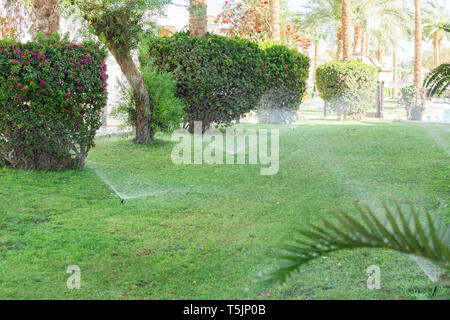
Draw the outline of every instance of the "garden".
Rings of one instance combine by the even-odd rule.
[[[449,89],[449,63],[440,61],[450,26],[430,17],[437,12],[449,12],[444,3],[416,0],[413,7],[402,1],[303,1],[307,9],[293,12],[292,5],[277,1],[236,0],[220,3],[217,16],[206,15],[213,1],[188,1],[186,28],[162,35],[157,19],[173,5],[170,1],[3,0],[0,18],[0,299],[292,300],[319,299],[351,299],[356,300],[449,299],[450,244],[449,175],[450,125],[444,121],[421,121],[430,114],[430,103],[446,106]],[[395,49],[402,38],[415,50],[410,67],[411,83],[394,73],[390,82],[381,79],[383,56],[389,50],[397,69]],[[389,92],[405,113],[402,119],[383,118],[382,83],[393,83],[396,89]],[[431,35],[434,53],[432,70],[423,73],[422,36]],[[381,37],[393,15],[398,19],[391,36]],[[77,21],[77,29],[64,34],[60,29]],[[374,24],[368,21],[375,10],[381,16]],[[328,47],[319,52],[319,43]]]

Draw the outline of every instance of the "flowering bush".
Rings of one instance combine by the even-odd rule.
[[[309,73],[310,59],[306,56],[284,46],[265,43],[261,48],[265,48],[265,59],[263,67],[264,76],[266,81],[266,88],[265,93],[258,107],[258,118],[261,123],[278,123],[283,124],[292,122],[296,117],[296,113],[301,103],[306,90],[306,83]]]
[[[222,11],[218,16],[218,20],[219,24],[227,25],[231,26],[230,34],[235,35],[241,38],[245,38],[257,43],[269,40],[270,30],[270,25],[269,14],[270,6],[268,0],[230,0],[225,2]],[[283,23],[281,25],[281,43],[297,51],[300,47],[305,54],[311,45],[310,39],[304,37],[296,26]]]
[[[107,99],[106,80],[107,80],[105,59],[107,54],[105,50],[94,43],[88,42],[79,45],[52,39],[45,41],[41,39],[36,42],[21,44],[8,40],[0,41],[0,162],[9,167],[38,170],[54,170],[78,167],[83,168],[88,151],[94,144],[93,140],[100,125],[101,110],[106,104]]]
[[[170,37],[157,38],[153,37],[149,38],[141,49],[140,63],[143,68],[150,62],[155,64],[160,71],[170,72],[177,83],[176,96],[184,101],[187,121],[192,132],[194,121],[202,121],[206,131],[212,123],[220,125],[228,125],[231,121],[255,108],[265,88],[265,82],[262,71],[263,51],[256,45],[247,40],[207,34],[206,38],[197,38],[191,37],[186,33],[178,33]]]
[[[370,108],[376,94],[377,86],[377,69],[364,63],[355,61],[349,62],[338,61],[324,64],[317,68],[316,73],[316,84],[320,95],[339,116],[355,118],[361,118],[366,110]]]

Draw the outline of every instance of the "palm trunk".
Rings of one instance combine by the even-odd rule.
[[[207,30],[207,9],[206,0],[190,0],[189,19],[189,29],[191,37],[197,37],[204,38]]]
[[[337,47],[336,56],[336,60],[342,60],[343,56],[343,44],[342,31],[342,27],[339,27],[338,31],[337,32]]]
[[[376,53],[376,57],[378,61],[382,64],[383,62],[383,42],[382,38],[379,38],[378,41],[378,45]]]
[[[108,40],[108,46],[112,54],[116,60],[132,89],[136,111],[136,120],[135,124],[136,132],[136,136],[133,143],[140,144],[147,144],[151,142],[154,136],[154,132],[150,127],[150,123],[153,111],[153,105],[149,95],[142,76],[132,58],[131,55],[121,54],[122,51],[117,49],[112,43],[114,43]]]
[[[354,28],[354,42],[353,55],[356,55],[357,53],[358,47],[360,47],[360,43],[362,43],[362,30],[360,27],[356,26]],[[362,51],[361,52],[362,54]]]
[[[423,108],[422,103],[422,99],[421,92],[423,80],[422,71],[422,25],[420,4],[420,0],[414,0],[415,12],[415,51],[414,74],[414,84],[416,89],[415,100],[415,107],[411,110],[410,115],[410,120],[421,120]]]
[[[437,31],[433,33],[433,49],[434,57],[433,61],[435,69],[440,64],[440,60],[439,51],[440,51],[439,44],[439,31]]]
[[[270,26],[270,35],[271,39],[277,43],[281,43],[281,39],[280,18],[280,4],[279,0],[270,0],[269,20]]]
[[[59,9],[60,9],[58,0],[32,0],[32,5],[31,16],[32,26],[31,31],[33,40],[36,40],[37,34],[42,33],[45,39],[49,38],[53,34],[59,32],[59,20],[60,22]]]
[[[342,29],[343,51],[343,60],[346,61],[350,61],[352,60],[351,37],[351,1],[349,0],[342,0]]]
[[[369,54],[369,38],[367,32],[365,34],[364,52],[364,56],[367,57]]]
[[[423,81],[422,78],[422,22],[421,17],[420,0],[414,0],[415,10],[415,47],[414,80],[414,84],[417,90],[421,90]]]
[[[313,82],[315,81],[316,77],[316,72],[318,64],[318,60],[319,46],[319,42],[317,39],[314,44],[314,56],[313,73]]]
[[[393,82],[396,82],[397,80],[397,46],[398,45],[394,44],[393,51]],[[392,98],[395,99],[397,96],[397,92],[396,88],[393,88],[392,94]]]

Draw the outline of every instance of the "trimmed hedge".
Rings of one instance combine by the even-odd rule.
[[[208,129],[212,124],[221,125],[229,125],[231,121],[255,108],[264,92],[265,86],[265,80],[262,67],[264,55],[257,45],[247,40],[207,34],[205,38],[195,38],[184,32],[168,37],[159,38],[153,37],[148,38],[142,48],[139,59],[141,66],[145,67],[149,63],[153,63],[158,67],[159,71],[170,72],[177,83],[176,96],[183,100],[190,130],[193,131],[193,121],[203,121],[203,130]]]
[[[106,82],[107,78],[105,60],[108,53],[96,43],[88,42],[79,45],[52,39],[47,41],[32,42],[21,44],[9,41],[0,41],[0,162],[9,167],[38,170],[55,170],[79,167],[83,168],[88,151],[94,144],[93,140],[100,125],[101,110],[106,106],[107,99]]]
[[[377,89],[377,70],[373,67],[361,62],[354,61],[350,62],[337,61],[324,64],[318,67],[316,73],[316,84],[321,97],[335,111],[341,116],[355,118],[361,118],[372,105]]]
[[[310,59],[306,56],[296,51],[281,45],[271,45],[264,49],[265,55],[265,60],[263,68],[266,85],[265,93],[258,107],[258,117],[260,122],[265,123],[278,123],[283,124],[292,122],[296,117],[296,113],[301,103],[306,90],[306,81],[309,75]]]

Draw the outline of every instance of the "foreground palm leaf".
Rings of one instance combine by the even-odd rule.
[[[424,85],[429,91],[428,95],[431,97],[435,95],[439,96],[443,94],[450,86],[450,64],[443,64],[438,67],[432,70],[428,75],[425,80]]]
[[[450,226],[444,227],[443,217],[433,220],[427,211],[425,215],[426,219],[422,221],[412,204],[410,214],[405,214],[397,205],[394,213],[384,202],[385,214],[382,218],[374,214],[372,210],[367,207],[356,206],[361,218],[359,221],[341,210],[333,215],[337,219],[338,223],[329,219],[322,219],[323,223],[322,227],[311,225],[309,229],[297,229],[298,234],[304,237],[294,240],[293,244],[285,247],[286,253],[280,258],[288,262],[269,275],[266,281],[270,283],[277,282],[284,283],[289,276],[299,270],[301,266],[313,260],[336,251],[347,249],[373,248],[391,249],[406,254],[422,257],[441,267],[446,270],[450,270]]]

